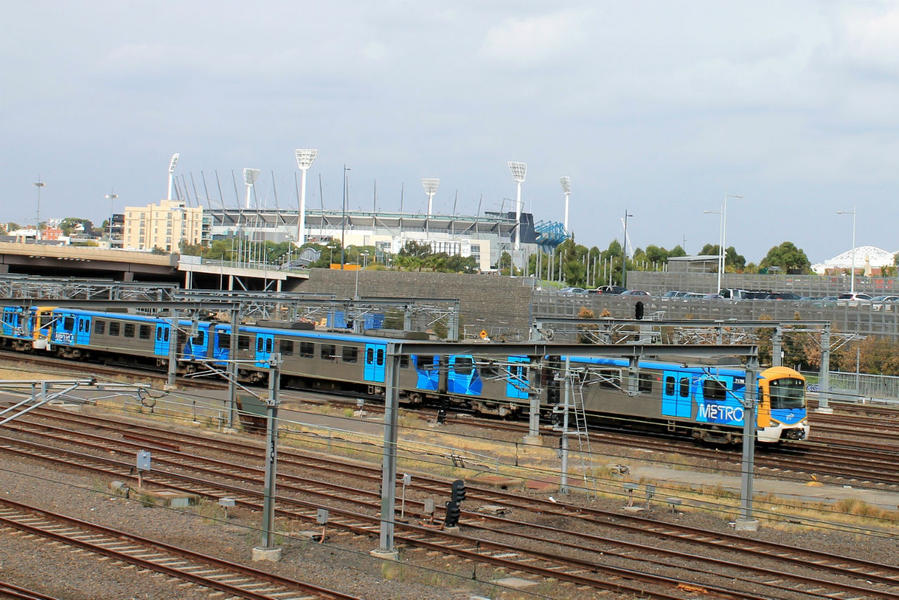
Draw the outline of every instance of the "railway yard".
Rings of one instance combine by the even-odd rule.
[[[176,391],[163,394],[160,376],[90,365],[93,377],[152,383],[152,402],[128,392],[77,392],[5,424],[0,431],[3,488],[0,509],[0,597],[33,598],[767,598],[786,600],[820,598],[899,598],[899,522],[898,412],[870,406],[860,413],[838,405],[833,415],[810,413],[814,438],[797,446],[757,451],[755,485],[758,532],[737,531],[740,452],[662,436],[602,430],[591,432],[589,449],[572,452],[570,494],[560,494],[556,432],[543,425],[540,447],[520,443],[527,424],[452,413],[438,426],[435,411],[402,412],[397,452],[400,470],[412,478],[398,477],[397,562],[372,557],[380,527],[382,406],[366,403],[362,411],[354,399],[295,392],[282,393],[275,525],[281,561],[252,561],[251,551],[260,538],[265,452],[264,436],[223,428],[221,385],[180,380]],[[4,378],[84,377],[86,368],[41,356],[39,367],[28,358],[4,356]],[[443,505],[454,479],[463,479],[467,487],[458,528],[443,528]],[[152,452],[152,469],[136,473],[135,454],[142,449]],[[0,401],[9,405],[16,396],[4,393]],[[321,524],[321,508],[328,510],[327,524]]]

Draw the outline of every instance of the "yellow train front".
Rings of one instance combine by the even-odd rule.
[[[590,419],[624,428],[663,430],[711,443],[735,444],[742,439],[746,374],[744,369],[697,366],[641,360],[635,369],[630,369],[627,360],[598,357],[570,357],[570,367],[581,372],[583,407]],[[757,379],[757,441],[765,443],[805,440],[809,436],[804,377],[795,370],[784,367],[772,367],[759,373]],[[558,403],[561,392],[560,388],[548,398],[551,405]],[[554,368],[561,368],[564,358],[560,356]]]

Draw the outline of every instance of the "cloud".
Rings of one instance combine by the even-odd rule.
[[[530,64],[547,61],[568,52],[580,44],[583,38],[581,29],[583,13],[571,11],[564,11],[552,14],[528,17],[509,18],[488,30],[480,50],[481,56],[498,61]]]

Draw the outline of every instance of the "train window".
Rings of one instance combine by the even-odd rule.
[[[219,348],[230,348],[230,335],[222,332],[218,332],[218,344]]]
[[[320,355],[321,359],[326,360],[333,360],[336,358],[335,354],[336,350],[334,345],[328,344],[322,344],[320,348]]]
[[[351,346],[343,346],[342,351],[342,361],[349,363],[354,363],[358,362],[358,348]]]
[[[139,333],[138,335],[139,339],[145,340],[150,339],[150,326],[145,324],[139,326]]]
[[[599,385],[602,388],[608,388],[615,389],[620,388],[620,383],[621,379],[620,370],[610,370],[602,370],[598,373],[600,378]]]
[[[135,325],[132,323],[127,323],[124,325],[123,336],[126,337],[135,337]]]
[[[377,355],[376,364],[377,366],[381,366],[384,365],[384,349],[378,347],[376,357]]]
[[[185,332],[179,330],[177,333],[177,340],[176,345],[179,347],[183,347],[185,344],[187,340],[187,336]]]
[[[688,377],[684,377],[680,379],[679,392],[679,396],[683,398],[689,397],[690,393],[689,389],[690,385],[689,386],[690,381]]]
[[[65,331],[72,331],[74,323],[74,317],[68,316],[63,319],[63,324],[62,329]]]
[[[97,320],[96,323],[95,333],[99,335],[101,335],[105,334],[106,326],[106,322],[102,320]]]
[[[249,342],[249,337],[241,334],[238,338],[238,350],[249,350],[250,345]]]
[[[727,399],[727,384],[723,381],[712,379],[706,379],[703,383],[703,395],[706,400],[715,400],[722,401]]]
[[[85,333],[89,333],[91,328],[91,321],[89,320],[85,321],[84,322],[84,331]]]
[[[294,342],[290,340],[279,340],[279,348],[282,355],[292,354],[294,351]]]
[[[265,341],[265,352],[270,353],[273,351],[274,347],[274,342],[273,338],[267,338]]]
[[[120,336],[120,323],[114,321],[109,323],[109,336]]]
[[[467,357],[455,357],[454,369],[455,373],[459,375],[470,375],[473,370],[473,362],[471,358]]]
[[[314,343],[310,342],[300,342],[299,348],[299,352],[300,356],[309,358],[314,357]]]
[[[674,395],[675,389],[675,379],[671,376],[665,376],[665,395],[670,396]]]
[[[374,355],[374,351],[373,349],[369,347],[366,351],[366,358],[365,360],[366,364],[371,364],[373,363]]]
[[[410,365],[409,355],[401,355],[399,364],[400,368],[408,368]],[[369,352],[371,351],[370,349]]]
[[[264,350],[264,338],[258,337],[256,341],[256,351],[259,352],[263,352]]]
[[[650,393],[653,391],[653,387],[654,377],[652,373],[645,372],[641,372],[638,376],[638,391],[642,393]]]

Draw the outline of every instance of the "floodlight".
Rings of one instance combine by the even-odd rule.
[[[514,250],[517,251],[520,249],[520,226],[521,204],[521,183],[525,181],[527,167],[526,163],[517,161],[508,161],[508,165],[517,184],[516,209],[516,218],[515,231]]]
[[[525,181],[527,167],[526,163],[522,162],[514,161],[508,161],[508,165],[512,173],[513,177],[515,181],[520,183]]]
[[[560,181],[565,196],[564,215],[564,229],[567,235],[569,229],[569,198],[571,190],[570,180],[570,176],[561,176]]]
[[[305,205],[306,179],[307,171],[317,157],[318,149],[295,149],[295,156],[298,168],[301,170],[301,187],[297,231],[297,245],[302,246],[305,241]]]
[[[171,156],[168,172],[168,190],[166,199],[171,202],[172,195],[174,175],[174,171],[179,158],[181,153],[175,153]]]
[[[428,207],[427,214],[429,218],[432,213],[432,200],[439,186],[440,178],[422,178],[421,182],[428,197]]]
[[[243,169],[243,173],[246,185],[253,185],[256,181],[261,171],[260,169],[246,168]]]
[[[245,208],[250,209],[250,203],[251,191],[260,173],[260,169],[244,168],[243,173],[246,186],[246,193]],[[257,203],[257,209],[258,207],[258,201]]]
[[[296,161],[299,169],[303,171],[311,167],[311,165],[317,157],[318,149],[297,149],[295,152]]]

